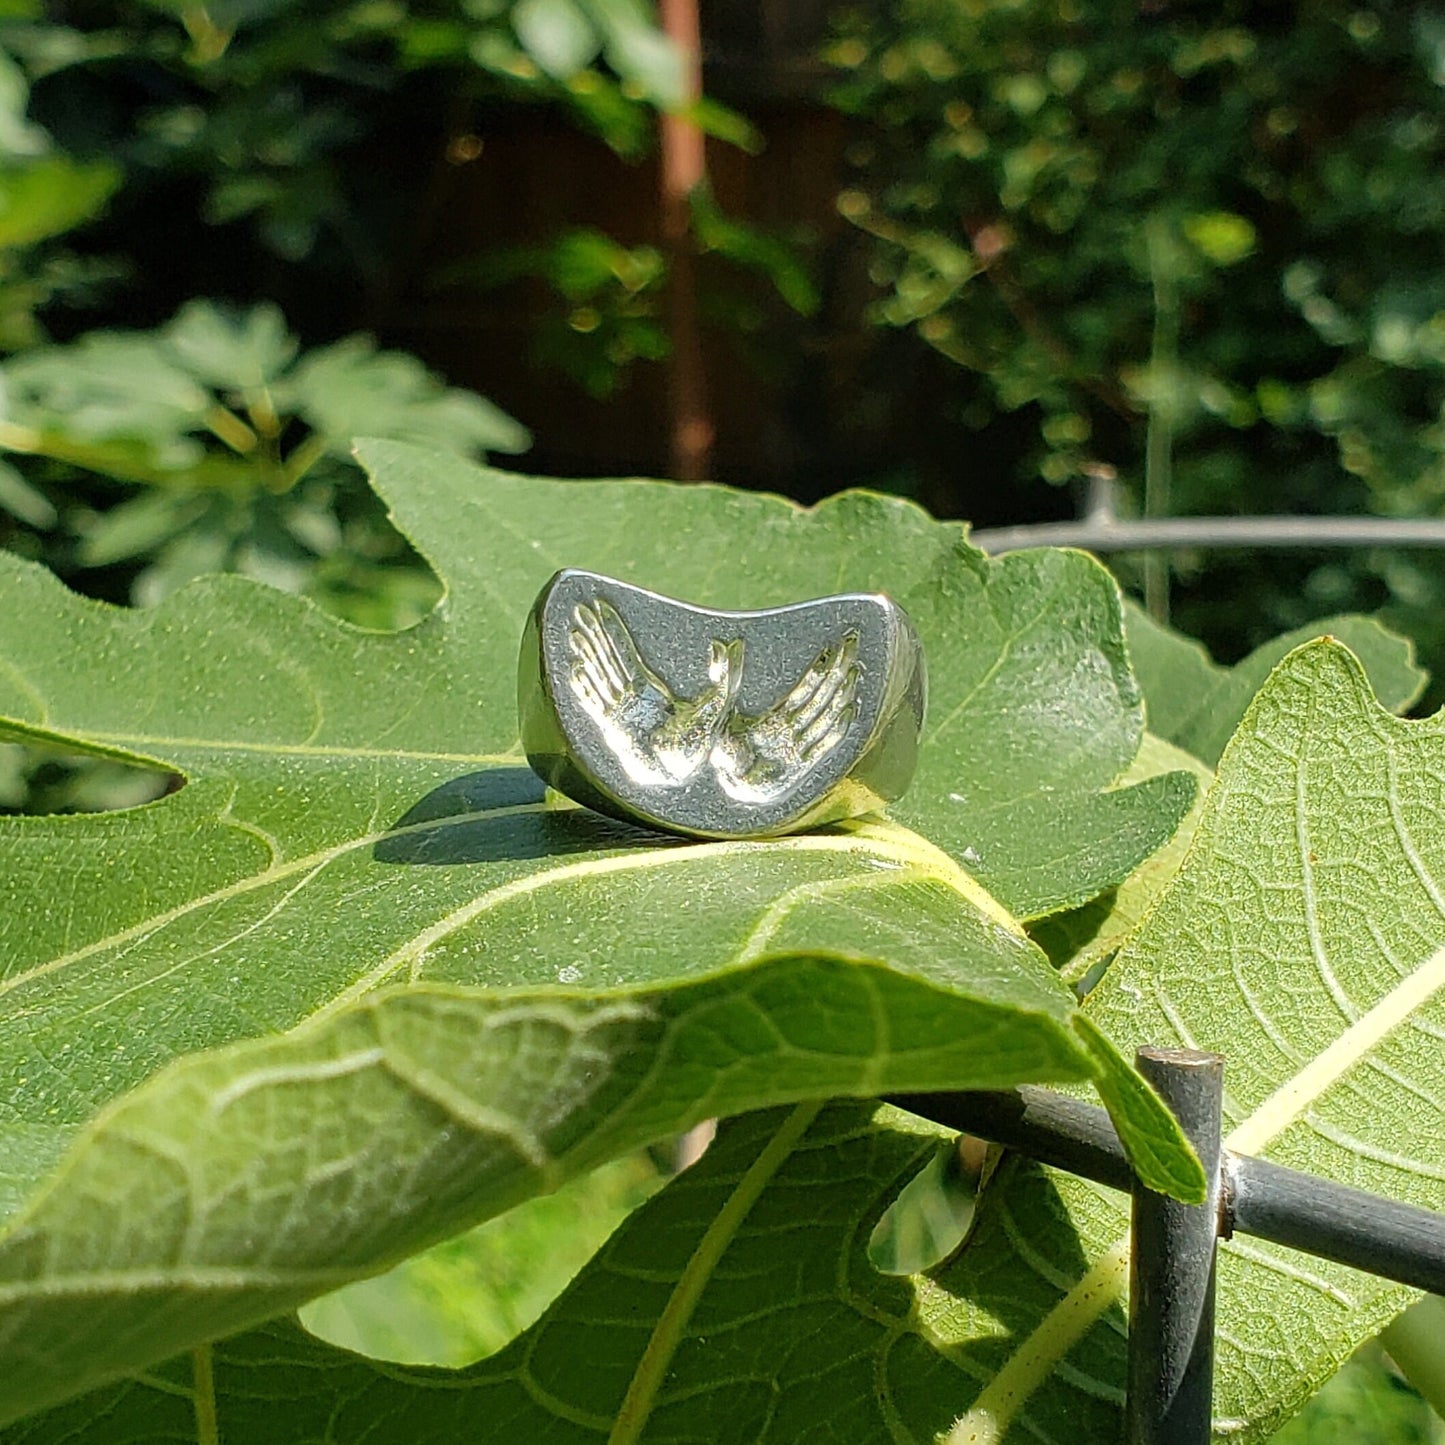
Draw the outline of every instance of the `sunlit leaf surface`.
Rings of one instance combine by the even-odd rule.
[[[157,608],[124,613],[73,597],[38,568],[0,558],[0,715],[6,735],[160,762],[187,775],[187,787],[145,808],[97,816],[6,819],[1,825],[0,1138],[11,1221],[0,1241],[0,1415],[7,1417],[285,1310],[698,1119],[822,1096],[1105,1076],[1127,1083],[1072,1027],[1073,1000],[1017,921],[1082,902],[1125,876],[1172,833],[1194,790],[1180,773],[1114,788],[1139,747],[1142,708],[1123,648],[1118,596],[1103,569],[1078,554],[1039,553],[992,563],[909,505],[853,494],[806,513],[772,498],[642,483],[562,483],[500,476],[395,443],[364,450],[399,525],[434,564],[448,591],[434,615],[401,635],[354,630],[301,601],[232,577],[199,581]],[[516,747],[514,662],[523,616],[540,584],[560,565],[582,565],[710,605],[767,606],[843,589],[885,589],[911,611],[929,650],[933,705],[918,780],[891,817],[767,843],[684,843],[608,821],[544,794]],[[1190,1164],[1146,1102],[1130,1141],[1164,1173]]]

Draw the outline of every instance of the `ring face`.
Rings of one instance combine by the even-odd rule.
[[[519,665],[519,711],[523,744],[532,767],[552,786],[593,809],[687,835],[720,838],[771,836],[871,811],[902,794],[914,770],[927,690],[921,645],[904,610],[880,594],[845,594],[763,611],[731,612],[700,608],[591,572],[567,568],[544,586],[527,621]]]

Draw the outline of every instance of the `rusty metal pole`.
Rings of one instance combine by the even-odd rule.
[[[690,196],[706,179],[705,138],[699,127],[680,113],[670,112],[661,115],[661,232],[668,263],[667,315],[671,354],[668,376],[670,476],[678,480],[700,480],[710,475],[714,429],[709,403],[696,292],[695,262],[692,244]],[[660,0],[661,28],[680,50],[687,64],[687,100],[694,101],[701,95],[701,35],[697,0]]]

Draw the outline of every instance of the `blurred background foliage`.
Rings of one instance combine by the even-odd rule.
[[[1114,478],[1124,512],[1437,515],[1445,498],[1445,112],[1445,8],[1416,3],[1082,5],[1066,0],[750,0],[703,14],[703,99],[648,0],[326,0],[320,4],[0,0],[0,348],[4,349],[0,543],[43,558],[76,585],[116,600],[156,595],[202,567],[229,565],[305,590],[365,624],[404,624],[428,603],[426,571],[385,525],[344,457],[350,419],[393,397],[372,425],[475,454],[529,452],[523,466],[574,474],[665,471],[675,344],[667,319],[679,253],[663,235],[656,142],[668,117],[707,131],[709,179],[694,189],[684,248],[701,322],[714,476],[811,500],[847,484],[877,485],[981,524],[1072,516],[1091,478]],[[1445,667],[1445,563],[1436,553],[1177,553],[1172,559],[1174,617],[1226,660],[1322,612],[1381,609]]]
[[[1161,514],[1302,513],[1437,516],[1445,495],[1445,10],[1422,4],[1081,5],[1067,0],[906,0],[887,12],[841,14],[827,55],[840,74],[835,100],[865,127],[849,152],[856,171],[838,199],[845,216],[876,238],[874,323],[910,331],[960,368],[952,406],[986,449],[1002,421],[1015,444],[992,460],[995,484],[1024,491],[1038,478],[1060,485],[1091,475],[1118,476],[1132,509]],[[1227,655],[1334,607],[1380,608],[1438,657],[1445,642],[1445,573],[1438,555],[1383,553],[1177,556],[1176,619]]]
[[[434,602],[437,583],[364,486],[347,450],[355,432],[381,433],[554,474],[664,473],[683,416],[677,381],[686,372],[712,475],[813,500],[848,485],[874,485],[982,525],[1070,517],[1106,482],[1124,514],[1306,513],[1440,516],[1445,496],[1445,9],[1434,3],[1100,3],[1064,0],[750,0],[702,8],[701,73],[649,0],[58,0],[0,0],[0,545],[46,563],[78,589],[120,604],[155,601],[203,570],[232,569],[300,592],[363,627],[405,627]],[[492,1348],[536,1313],[602,1234],[662,1176],[640,1159],[315,1310],[316,1328],[382,1353],[451,1362]],[[1173,619],[1229,662],[1276,633],[1345,609],[1377,612],[1416,639],[1435,678],[1445,677],[1445,558],[1433,552],[1178,553],[1169,559]],[[1280,1440],[1439,1441],[1439,1423],[1373,1352],[1352,1363]],[[58,811],[130,805],[156,796],[176,780],[106,762],[0,745],[0,811]],[[664,137],[706,134],[705,171],[669,220]]]
[[[536,1321],[629,1213],[647,1200],[668,1177],[670,1166],[645,1153],[621,1158],[400,1264],[382,1276],[355,1284],[305,1305],[300,1316],[309,1330],[336,1345],[402,1363],[461,1367],[493,1353]]]

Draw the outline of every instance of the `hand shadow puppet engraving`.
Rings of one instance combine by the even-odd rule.
[[[583,569],[563,568],[540,591],[525,623],[518,659],[518,727],[528,762],[549,785],[586,807],[691,838],[765,839],[872,813],[902,794],[915,770],[927,694],[922,644],[903,609],[881,593],[840,594],[764,609],[734,611],[697,606]]]
[[[740,711],[736,700],[744,669],[744,640],[710,640],[706,687],[694,698],[680,696],[645,662],[621,614],[603,597],[575,606],[568,636],[571,688],[631,780],[644,786],[674,786],[685,782],[705,766],[712,768],[720,788],[731,798],[746,803],[769,802],[790,792],[845,736],[857,713],[859,633],[851,631],[821,650],[796,683],[776,704],[753,716]]]

